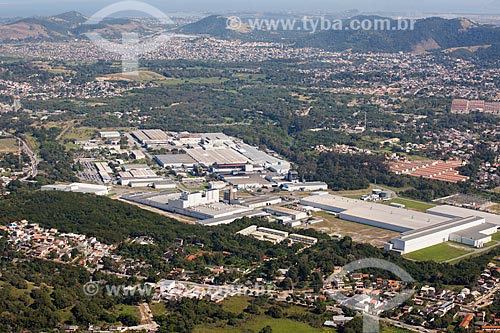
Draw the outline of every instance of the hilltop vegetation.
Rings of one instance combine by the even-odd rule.
[[[179,30],[184,33],[206,35],[226,39],[240,39],[246,41],[273,41],[294,44],[298,47],[315,47],[332,51],[340,51],[351,50],[355,52],[420,52],[436,50],[444,50],[452,48],[465,48],[473,46],[489,46],[476,51],[480,55],[485,55],[493,52],[500,44],[500,28],[477,24],[466,19],[445,19],[436,17],[420,19],[415,22],[414,29],[388,30],[358,30],[334,29],[312,33],[305,31],[286,31],[281,28],[277,30],[264,30],[253,31],[249,29],[238,31],[227,29],[227,17],[214,15],[183,27]],[[373,22],[377,20],[388,20],[390,27],[397,27],[397,20],[376,16],[357,16],[350,19],[343,19],[343,26],[349,26],[351,20],[369,20]],[[278,17],[278,19],[291,19],[288,17]],[[296,22],[302,23],[300,18],[296,18]],[[469,51],[464,52],[468,55],[473,53]],[[244,25],[248,18],[244,18]],[[333,22],[333,18],[327,18]],[[256,20],[254,16],[251,20]],[[492,46],[491,50],[487,49]]]

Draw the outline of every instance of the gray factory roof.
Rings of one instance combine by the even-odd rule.
[[[142,142],[153,141],[168,141],[169,137],[168,134],[161,130],[157,129],[152,129],[154,130],[139,130],[132,132],[132,136],[133,135]]]
[[[270,155],[265,152],[260,150],[257,148],[244,143],[239,143],[236,149],[242,154],[251,160],[255,163],[263,165],[263,164],[268,163],[273,164],[277,163],[281,161],[282,162],[287,163],[287,161],[280,159]]]
[[[382,228],[399,231],[418,229],[448,220],[449,218],[390,206],[353,199],[327,194],[315,195],[307,197],[301,200],[302,205],[307,205],[326,210],[339,213],[341,218],[352,221],[357,222],[361,219],[372,222]]]
[[[243,163],[247,163],[248,159],[233,149],[229,148],[215,149],[211,149],[205,150],[201,148],[196,148],[192,149],[187,149],[186,151],[188,155],[189,155],[199,163],[208,166],[215,164],[224,164]]]
[[[215,216],[223,214],[230,214],[234,212],[236,214],[241,212],[250,210],[250,208],[244,206],[236,205],[232,205],[220,202],[214,203],[192,207],[185,209],[187,210],[207,215]]]
[[[265,186],[268,186],[272,184],[267,180],[259,175],[255,174],[251,174],[253,175],[245,176],[232,176],[224,177],[224,180],[232,185],[250,185],[257,184]]]
[[[380,227],[397,231],[402,231],[418,229],[428,227],[450,219],[442,217],[415,211],[379,204],[369,204],[354,208],[340,213],[340,218],[348,220],[352,220],[349,217],[359,218],[371,221],[380,224]]]
[[[485,212],[476,210],[458,207],[453,206],[449,205],[441,205],[427,210],[428,213],[452,218],[454,217],[458,217],[477,216],[485,218],[486,222],[495,224],[500,226],[500,215]]]
[[[168,154],[166,155],[156,155],[155,158],[159,161],[165,165],[180,164],[192,165],[196,163],[196,161],[190,156],[186,154]]]
[[[301,200],[302,205],[309,205],[313,206],[318,205],[327,206],[329,211],[340,212],[358,207],[362,205],[366,205],[367,203],[361,200],[347,198],[339,196],[327,194],[322,195],[315,195],[307,197]]]
[[[134,199],[139,200],[147,200],[160,203],[167,203],[171,199],[176,199],[180,197],[181,193],[174,191],[163,191],[159,192],[136,192],[123,195],[122,198],[128,200],[134,201]]]
[[[475,216],[471,216],[466,218],[457,218],[443,222],[430,226],[416,230],[411,231],[403,233],[398,238],[405,241],[410,240],[416,239],[437,233],[443,231],[447,230],[451,228],[463,225],[480,220],[483,220],[483,218]],[[482,230],[487,229],[487,227],[482,229]]]
[[[452,233],[462,237],[471,239],[475,240],[479,240],[483,239],[489,235],[487,235],[483,233],[482,232],[488,229],[498,227],[498,225],[489,223],[483,223],[483,224],[473,227],[458,231]]]
[[[281,202],[282,201],[280,197],[275,196],[263,195],[258,195],[260,196],[250,197],[243,197],[239,198],[239,200],[242,205],[251,205],[264,203],[277,200]]]
[[[232,138],[225,134],[220,132],[218,133],[200,133],[201,137],[204,139],[212,141],[218,141],[216,140],[225,141],[232,141]]]

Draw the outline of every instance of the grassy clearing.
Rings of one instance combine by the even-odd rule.
[[[243,323],[236,326],[232,326],[225,324],[215,324],[199,326],[195,328],[194,333],[240,333],[245,330],[250,330],[254,332],[258,332],[263,328],[267,326],[271,327],[273,333],[287,333],[291,332],[312,333],[317,333],[321,332],[326,333],[333,333],[337,330],[325,328],[314,328],[305,323],[298,322],[283,318],[275,319],[262,315],[260,316],[255,316]]]
[[[116,310],[119,314],[136,316],[136,317],[140,318],[140,315],[137,307],[136,306],[120,304],[116,306]]]
[[[71,127],[58,139],[62,141],[67,140],[85,141],[94,138],[99,138],[99,132],[116,131],[123,132],[127,132],[131,130],[128,128],[102,128],[102,129],[90,127]]]
[[[403,204],[408,209],[424,212],[429,209],[435,207],[436,205],[431,204],[412,200],[410,199],[399,198],[395,198],[386,203],[388,204],[393,203]]]
[[[158,316],[166,313],[166,310],[165,303],[161,302],[157,303],[150,304],[150,308],[154,316]]]
[[[363,195],[372,193],[372,190],[376,188],[374,185],[371,185],[370,187],[366,189],[356,190],[340,191],[336,191],[332,192],[332,194],[340,196],[358,199]]]
[[[88,140],[93,138],[98,134],[98,130],[94,128],[82,127],[72,127],[59,139],[64,140],[70,140],[83,141]]]
[[[383,323],[382,326],[381,332],[384,333],[402,333],[411,332],[411,331],[401,328],[390,326],[385,326]]]
[[[143,70],[138,70],[140,71],[125,73],[119,73],[111,74],[96,78],[97,80],[104,81],[124,81],[132,82],[155,81],[160,81],[168,79],[160,74],[151,71]]]
[[[236,73],[238,74],[234,74],[233,77],[237,78],[237,79],[249,81],[254,81],[266,79],[266,74],[256,74],[240,73]]]
[[[184,79],[170,78],[166,78],[160,82],[163,84],[166,85],[172,85],[193,84],[218,84],[226,82],[230,80],[226,78],[212,77],[207,78],[201,77],[197,78],[188,78]]]
[[[231,297],[225,300],[222,304],[223,309],[226,311],[238,314],[242,312],[248,307],[249,303],[249,297],[239,296],[234,296],[236,297]]]
[[[492,235],[492,239],[495,241],[500,241],[500,232]]]
[[[13,138],[3,138],[5,139],[0,139],[0,152],[3,153],[14,153],[18,151],[18,147],[17,140]]]
[[[447,243],[442,243],[437,245],[413,252],[404,255],[404,257],[410,259],[418,261],[429,261],[442,262],[453,259],[471,252],[465,250],[456,248]]]
[[[367,194],[371,194],[374,189],[385,189],[397,192],[403,191],[412,188],[410,187],[398,188],[386,186],[385,185],[383,186],[375,184],[371,184],[368,188],[364,189],[357,190],[335,191],[330,192],[335,195],[358,199],[363,195]]]
[[[258,332],[266,326],[271,326],[273,333],[287,333],[291,332],[310,333],[334,333],[338,331],[332,328],[322,327],[324,328],[314,328],[304,323],[298,322],[283,318],[279,319],[276,319],[261,315],[262,316],[254,316],[246,322],[236,326],[232,326],[225,324],[217,324],[201,325],[195,328],[194,333],[239,333],[249,331]],[[381,324],[381,333],[405,333],[410,331],[404,329],[386,325],[387,324]]]

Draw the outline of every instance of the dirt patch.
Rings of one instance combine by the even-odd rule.
[[[400,233],[357,223],[341,220],[330,214],[325,212],[314,213],[314,216],[323,218],[324,222],[319,223],[312,225],[312,229],[326,233],[330,235],[339,234],[342,236],[350,236],[355,242],[362,243],[366,243],[378,247],[383,247],[384,243],[395,237],[400,235]]]

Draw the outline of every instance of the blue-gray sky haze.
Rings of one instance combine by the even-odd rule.
[[[157,7],[166,13],[181,12],[214,13],[222,13],[240,11],[263,12],[285,12],[289,11],[298,12],[337,12],[352,9],[357,9],[363,12],[402,12],[417,13],[421,12],[430,13],[479,13],[500,14],[500,0],[421,0],[412,2],[401,0],[298,0],[255,0],[251,1],[245,0],[144,0],[148,3]],[[108,5],[119,1],[113,0],[0,0],[0,17],[19,16],[48,15],[73,10],[89,15]]]

